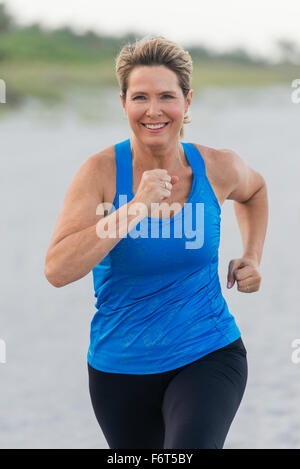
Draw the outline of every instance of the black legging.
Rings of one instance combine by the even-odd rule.
[[[95,370],[88,363],[90,396],[96,417],[110,448],[119,449],[127,448],[172,449],[204,449],[210,448],[221,449],[244,393],[248,375],[246,350],[240,337],[235,342],[184,366],[162,373],[138,375],[130,374],[111,373]]]

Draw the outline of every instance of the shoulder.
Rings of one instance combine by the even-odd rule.
[[[221,183],[222,179],[228,180],[228,175],[233,172],[234,166],[234,162],[235,158],[234,154],[231,150],[223,149],[218,149],[194,143],[193,143],[199,151],[204,160],[206,171],[209,174],[214,178],[217,178]]]
[[[213,180],[217,185],[223,189],[225,199],[235,200],[241,202],[245,202],[266,183],[262,175],[249,166],[239,154],[235,150],[220,148],[222,149],[217,149],[197,144],[194,144],[200,152],[204,160],[206,168],[207,176]]]
[[[102,185],[111,177],[115,169],[115,164],[114,145],[104,148],[104,149],[89,156],[82,164],[79,170],[84,173],[89,173],[94,180]]]
[[[113,165],[115,161],[114,145],[107,147],[100,151],[96,153],[95,153],[89,157],[87,159],[84,163],[92,168],[94,168],[92,167],[98,168],[104,171],[106,170],[110,170]]]
[[[218,149],[194,143],[193,143],[199,151],[204,161],[207,172],[212,174],[212,176],[222,179],[223,178],[225,179],[224,175],[224,171],[227,177],[235,170],[235,167],[238,156],[234,151],[226,149]]]
[[[68,191],[72,193],[74,192],[96,194],[102,201],[105,196],[107,191],[107,184],[113,176],[115,171],[114,160],[115,162],[114,153],[114,146],[110,146],[87,157],[80,165],[73,176]]]
[[[230,193],[235,181],[234,156],[230,150],[222,149],[218,149],[202,145],[196,143],[192,143],[199,151],[204,161],[205,167],[206,175],[214,190],[221,204],[226,200],[228,194]]]

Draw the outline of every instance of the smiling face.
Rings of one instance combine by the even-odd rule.
[[[127,94],[125,103],[120,92],[121,101],[128,118],[131,127],[136,137],[141,140],[146,144],[157,144],[161,145],[165,141],[170,141],[170,139],[178,140],[184,117],[191,102],[193,90],[190,90],[186,98],[184,96],[182,90],[179,85],[177,76],[173,71],[162,65],[156,66],[136,66],[129,75]],[[147,129],[146,124],[164,124],[164,127],[160,129]]]

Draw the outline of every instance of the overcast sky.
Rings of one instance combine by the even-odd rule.
[[[37,21],[48,27],[55,27],[68,24],[80,33],[88,29],[105,34],[120,35],[129,31],[144,34],[159,34],[176,41],[180,42],[183,46],[195,43],[206,45],[219,50],[225,50],[234,47],[241,46],[249,51],[262,55],[272,54],[274,41],[282,37],[296,41],[300,46],[300,0],[162,0],[30,0],[1,0],[17,18],[19,23],[28,24]]]

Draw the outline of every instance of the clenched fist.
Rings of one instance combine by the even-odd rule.
[[[148,170],[143,172],[141,180],[134,197],[133,201],[144,204],[147,208],[148,212],[148,217],[151,207],[151,203],[161,203],[166,199],[170,197],[173,185],[179,180],[179,176],[169,176],[167,169],[156,169],[152,170]]]

